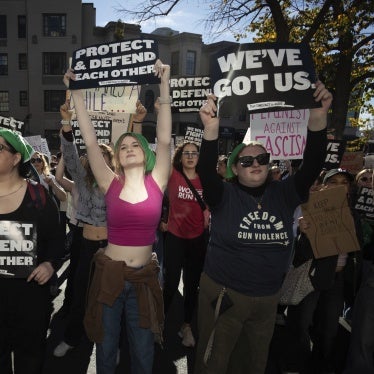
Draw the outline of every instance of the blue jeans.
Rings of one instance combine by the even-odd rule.
[[[152,374],[154,350],[154,336],[151,330],[139,327],[139,313],[135,289],[130,282],[126,282],[123,290],[112,306],[103,305],[103,317],[104,339],[102,343],[96,345],[96,354],[97,374],[114,374],[116,369],[116,360],[120,337],[122,314],[124,313],[131,360],[131,370],[132,374]]]

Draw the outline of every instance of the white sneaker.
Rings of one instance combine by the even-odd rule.
[[[182,345],[186,346],[187,347],[194,347],[195,345],[195,340],[191,330],[191,327],[188,325],[184,325],[178,333],[179,337],[183,338],[182,339]]]
[[[64,357],[68,351],[74,347],[67,344],[67,343],[63,341],[54,349],[53,354],[56,357]]]

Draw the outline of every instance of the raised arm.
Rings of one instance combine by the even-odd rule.
[[[160,96],[157,105],[159,105],[157,120],[157,126],[156,130],[157,138],[156,161],[155,166],[152,172],[152,175],[156,182],[160,187],[163,192],[167,185],[171,167],[171,148],[170,150],[171,138],[172,121],[171,112],[171,104],[169,83],[170,73],[170,66],[162,64],[161,60],[157,60],[154,69],[155,75],[161,78],[160,91]]]
[[[71,192],[73,188],[74,184],[74,182],[64,176],[65,166],[64,160],[62,156],[59,162],[57,165],[55,173],[55,177],[57,182],[63,187],[65,191]]]
[[[71,92],[81,133],[87,149],[87,153],[91,168],[99,187],[105,194],[114,177],[114,173],[107,165],[104,159],[100,148],[98,144],[94,126],[92,124],[89,116],[86,110],[82,90],[72,90]],[[64,74],[64,83],[68,88],[70,79],[76,78],[71,68]]]
[[[198,166],[197,170],[203,187],[203,191],[204,199],[210,208],[212,208],[220,202],[223,192],[223,182],[217,173],[216,168],[218,156],[219,117],[216,117],[217,108],[215,103],[216,97],[213,95],[208,95],[208,99],[200,110],[200,117],[204,127],[204,132],[201,146]]]

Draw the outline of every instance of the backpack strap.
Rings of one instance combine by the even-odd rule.
[[[41,209],[45,207],[46,203],[46,195],[44,187],[39,183],[35,182],[36,181],[27,180],[28,184],[28,190],[36,208]]]

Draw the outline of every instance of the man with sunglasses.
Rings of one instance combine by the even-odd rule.
[[[204,269],[200,283],[198,322],[199,338],[196,356],[195,373],[215,373],[240,372],[240,368],[232,368],[232,356],[240,336],[244,337],[246,343],[240,346],[241,355],[235,354],[235,362],[237,366],[245,366],[245,373],[264,373],[266,365],[269,345],[273,332],[281,285],[288,266],[293,237],[293,216],[295,208],[307,198],[310,187],[319,174],[324,162],[326,150],[326,138],[327,113],[332,100],[332,95],[321,82],[316,82],[315,101],[322,103],[320,108],[311,109],[308,125],[308,136],[304,154],[304,161],[298,172],[283,181],[271,181],[269,174],[270,155],[261,143],[239,144],[233,151],[228,161],[227,176],[234,179],[233,183],[224,183],[216,173],[219,126],[219,119],[215,116],[217,109],[214,95],[209,95],[207,101],[200,110],[200,116],[205,129],[200,152],[199,167],[204,171],[201,176],[205,200],[211,209],[211,234]]]

